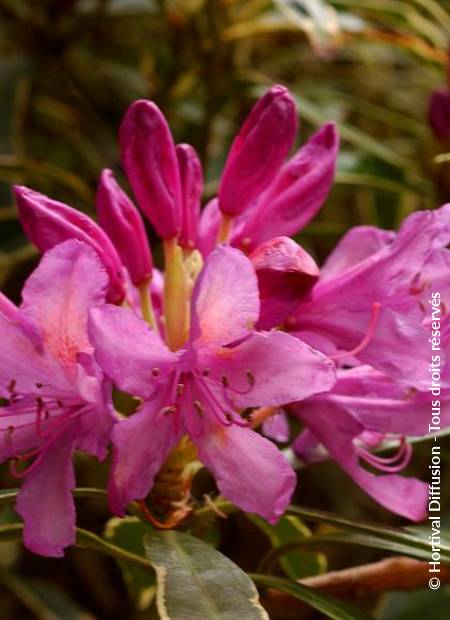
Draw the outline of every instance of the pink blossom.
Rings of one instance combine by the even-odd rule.
[[[254,327],[258,319],[260,305],[256,275],[249,260],[240,251],[222,246],[210,255],[196,283],[191,304],[191,327],[189,341],[183,348],[173,352],[133,312],[109,305],[92,311],[90,329],[98,363],[120,389],[143,399],[142,410],[117,425],[113,435],[113,460],[109,488],[111,509],[120,516],[129,501],[145,497],[151,488],[155,476],[168,454],[184,433],[188,433],[197,447],[199,458],[212,472],[222,493],[244,510],[258,513],[273,523],[284,512],[295,486],[295,474],[275,446],[252,430],[238,411],[244,408],[288,403],[330,389],[334,382],[334,365],[327,358],[283,332],[255,332]]]
[[[61,557],[65,548],[75,542],[75,507],[71,492],[75,485],[72,459],[75,450],[82,450],[103,460],[114,420],[113,411],[106,398],[107,382],[101,387],[101,375],[92,358],[92,347],[88,339],[86,327],[88,309],[103,305],[108,284],[108,276],[94,251],[84,243],[73,240],[64,242],[46,253],[37,269],[29,278],[23,290],[23,301],[14,318],[0,312],[2,343],[0,351],[0,394],[9,404],[0,408],[0,461],[11,459],[11,471],[16,477],[24,479],[15,507],[24,520],[24,542],[30,550],[43,555]],[[27,464],[24,470],[19,464]]]
[[[203,176],[201,164],[197,154],[193,147],[188,144],[177,144],[176,150],[180,174],[182,199],[182,226],[179,239],[179,243],[183,248],[192,249],[196,247],[197,233],[203,187]]]

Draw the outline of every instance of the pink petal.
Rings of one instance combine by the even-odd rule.
[[[321,268],[320,273],[321,280],[341,274],[377,252],[394,241],[396,234],[391,231],[382,230],[372,226],[358,226],[351,229],[344,235]]]
[[[306,296],[316,282],[319,276],[319,268],[311,256],[294,241],[287,237],[276,237],[264,243],[251,253],[249,257],[257,273],[261,302],[261,311],[257,329],[269,329],[278,325],[298,306],[299,299]]]
[[[45,254],[39,266],[28,279],[22,293],[23,301],[20,311],[22,318],[39,331],[45,351],[55,359],[60,366],[69,370],[75,366],[79,352],[90,352],[92,348],[87,335],[87,321],[89,308],[104,303],[107,284],[107,275],[94,250],[85,244],[75,240],[71,240],[57,246]]]
[[[41,555],[52,557],[63,557],[64,549],[75,543],[75,508],[72,492],[75,486],[75,479],[72,462],[74,447],[74,437],[67,432],[57,440],[49,447],[38,466],[26,477],[19,494],[16,504],[16,509],[24,521],[24,544],[30,550]]]
[[[278,442],[286,442],[289,440],[290,432],[289,425],[286,414],[281,410],[267,419],[263,422],[263,434],[267,437]]]
[[[15,304],[11,301],[0,291],[0,312],[7,318],[12,321],[17,320],[18,316],[18,309]]]
[[[163,115],[154,103],[146,100],[138,100],[129,107],[122,122],[119,136],[121,147],[123,165],[134,193],[140,207],[149,219],[160,237],[166,239],[173,237],[181,231],[181,191],[178,164],[171,132]]]
[[[160,380],[165,378],[172,372],[174,365],[178,361],[178,356],[170,351],[157,334],[150,329],[147,323],[141,319],[131,310],[110,305],[91,311],[89,322],[89,333],[95,348],[95,356],[98,363],[107,375],[112,379],[120,389],[133,395],[147,398],[151,396],[157,388]]]
[[[219,202],[222,212],[235,216],[244,211],[251,203],[270,183],[275,176],[293,144],[297,128],[296,109],[295,104],[288,90],[281,86],[273,86],[254,106],[233,143],[225,165],[219,189]]]
[[[279,406],[306,398],[311,395],[327,391],[332,388],[336,380],[335,373],[335,365],[329,359],[292,336],[281,331],[256,333],[236,347],[207,353],[200,357],[203,366],[210,369],[210,378],[221,384],[222,377],[226,377],[228,385],[227,391],[230,398],[238,407]]]
[[[315,405],[301,404],[295,406],[298,415],[316,437],[327,449],[331,456],[364,491],[379,503],[391,511],[414,521],[421,521],[426,515],[428,492],[428,485],[416,479],[393,474],[376,475],[369,472],[359,464],[352,440],[364,431],[364,427],[348,413],[344,410],[329,403],[320,402]]]
[[[215,250],[208,258],[198,279],[193,293],[192,308],[191,341],[200,339],[203,344],[218,344],[225,345],[247,336],[255,326],[259,313],[259,296],[256,276],[250,261],[239,251],[227,246],[222,246]]]
[[[219,489],[222,494],[244,511],[256,513],[272,523],[276,522],[288,506],[296,485],[296,477],[293,470],[279,450],[270,442],[248,428],[241,428],[234,425],[226,427],[217,424],[208,429],[198,439],[194,439],[198,449],[199,458],[214,475]]]
[[[165,415],[161,410],[164,406],[169,404],[167,391],[157,397],[155,401],[146,403],[139,412],[126,419],[121,421],[115,426],[112,437],[113,447],[113,453],[112,464],[108,486],[108,491],[111,510],[119,516],[123,516],[126,505],[131,501],[145,498],[152,488],[154,479],[170,451],[182,437],[183,428],[177,428],[177,424],[173,414]]]

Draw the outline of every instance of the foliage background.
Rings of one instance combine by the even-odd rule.
[[[0,287],[17,301],[23,281],[38,257],[23,235],[11,199],[10,184],[23,183],[87,212],[91,212],[97,179],[103,166],[120,170],[115,134],[128,103],[140,97],[154,99],[168,117],[177,142],[190,142],[197,148],[206,168],[205,199],[213,194],[229,143],[256,96],[270,84],[281,81],[298,97],[302,140],[327,118],[337,120],[343,141],[335,186],[319,216],[298,238],[321,261],[348,227],[363,223],[395,228],[405,215],[417,209],[432,208],[450,198],[450,165],[444,157],[450,145],[436,142],[426,121],[430,91],[447,83],[447,49],[450,32],[450,2],[433,0],[111,0],[0,0]],[[127,593],[122,576],[115,563],[89,551],[71,550],[63,563],[30,556],[12,542],[0,546],[0,618],[152,618],[151,610],[138,611]],[[357,518],[363,516],[385,523],[397,521],[362,495],[336,467],[326,463],[303,472],[299,502]],[[396,594],[366,603],[377,617],[387,620],[422,617],[448,618],[448,595],[443,587],[439,593]],[[247,570],[253,570],[267,541],[255,525],[241,517],[232,518],[222,528],[220,548]],[[332,569],[380,558],[379,551],[334,549],[327,554]],[[78,483],[100,485],[106,472],[81,459]],[[100,530],[108,514],[98,505],[83,504],[83,518],[89,527]],[[426,479],[429,447],[418,446],[414,469]],[[0,480],[5,489],[13,484],[4,467]],[[2,523],[15,518],[8,509],[0,513]],[[443,484],[447,511],[450,503],[448,487]],[[305,618],[320,617],[304,610]]]

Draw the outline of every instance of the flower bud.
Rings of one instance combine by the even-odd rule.
[[[339,137],[333,123],[325,123],[309,140],[282,168],[274,181],[260,199],[241,228],[233,237],[233,245],[243,244],[247,248],[253,249],[266,240],[279,235],[291,236],[297,233],[314,217],[326,198],[333,182],[339,143]]]
[[[219,204],[222,212],[231,216],[235,216],[243,212],[260,193],[266,189],[274,178],[293,144],[297,128],[297,117],[295,103],[288,90],[282,86],[274,86],[255,104],[233,143],[226,162],[219,189]]]
[[[428,111],[428,119],[433,132],[438,140],[445,141],[450,138],[450,91],[447,89],[438,89],[431,94]]]
[[[51,199],[24,186],[15,186],[14,188],[20,220],[26,235],[37,248],[43,252],[66,240],[77,239],[89,245],[96,251],[108,273],[110,281],[108,300],[113,303],[120,303],[125,298],[125,292],[122,263],[112,243],[105,232],[89,217],[65,204]]]
[[[319,276],[319,269],[313,258],[294,241],[287,237],[278,237],[269,240],[255,250],[249,257],[257,274],[261,303],[260,319],[258,325],[258,329],[269,329],[280,324],[297,305],[300,299],[305,297],[317,281]]]
[[[140,208],[149,219],[160,237],[165,240],[177,236],[181,229],[181,190],[177,158],[171,132],[163,115],[154,103],[146,100],[138,100],[130,106],[121,124],[119,135],[123,165]]]
[[[178,161],[181,185],[182,205],[182,226],[179,239],[179,243],[183,248],[192,249],[196,247],[197,232],[200,209],[200,203],[203,187],[203,177],[201,164],[197,154],[193,147],[188,144],[180,144],[176,146],[176,152]]]
[[[114,244],[124,265],[127,269],[134,285],[138,286],[151,278],[153,267],[152,256],[142,218],[134,205],[116,181],[111,170],[105,169],[101,174],[96,197],[96,207],[100,224]]]

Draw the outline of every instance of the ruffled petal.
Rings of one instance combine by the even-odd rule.
[[[296,485],[296,475],[280,451],[269,441],[250,429],[234,426],[226,427],[211,424],[200,437],[193,440],[198,449],[199,458],[214,475],[219,489],[224,496],[245,511],[258,514],[271,523],[275,523],[282,515],[289,503]]]

